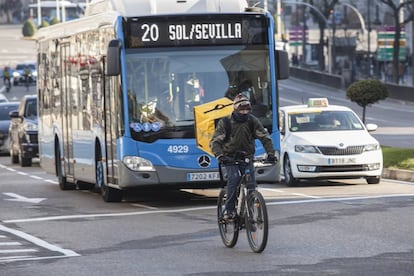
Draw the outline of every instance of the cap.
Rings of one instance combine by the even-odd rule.
[[[250,111],[251,110],[251,106],[250,102],[248,98],[241,94],[239,94],[234,98],[233,107],[234,105],[234,110],[237,111],[246,110]]]

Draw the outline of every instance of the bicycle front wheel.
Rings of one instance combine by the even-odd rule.
[[[217,214],[219,231],[221,236],[221,238],[225,246],[231,248],[235,246],[237,242],[239,233],[238,230],[238,226],[237,221],[236,219],[232,220],[224,220],[223,217],[223,213],[225,209],[226,196],[226,192],[225,189],[221,189],[220,193],[219,194],[217,206]]]
[[[257,191],[252,191],[247,198],[247,213],[245,217],[246,230],[248,242],[253,252],[257,253],[261,253],[265,248],[267,244],[268,236],[268,216],[265,201],[261,193]]]

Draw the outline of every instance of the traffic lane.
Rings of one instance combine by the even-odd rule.
[[[22,25],[0,25],[0,41],[2,41],[2,46],[0,50],[0,54],[1,66],[5,65],[9,65],[14,69],[16,64],[21,62],[32,61],[36,61],[36,41],[33,39],[27,39],[23,37],[22,32]]]
[[[307,99],[311,97],[327,97],[330,104],[344,105],[352,109],[362,118],[362,107],[351,101],[346,96],[346,91],[332,88],[319,84],[312,83],[297,79],[290,79],[279,82],[279,87],[281,88],[280,95],[281,106],[287,105],[307,103]],[[381,127],[414,127],[414,124],[411,118],[414,116],[414,102],[404,102],[388,98],[366,107],[366,121],[378,124]]]
[[[29,217],[28,213],[35,215],[40,210],[50,216],[58,216],[85,212],[89,213],[122,212],[133,212],[138,209],[151,210],[179,207],[215,206],[218,189],[196,190],[174,190],[155,188],[130,190],[125,192],[124,202],[118,203],[105,203],[98,192],[77,190],[69,191],[61,191],[55,176],[44,172],[39,166],[38,160],[34,162],[32,167],[21,167],[16,164],[11,165],[8,157],[0,157],[0,176],[2,180],[0,186],[1,196],[4,200],[2,204],[6,203],[14,203],[18,207],[21,201],[12,200],[15,194],[28,199],[36,199],[43,198],[35,208],[18,208],[16,212],[21,213],[21,217]],[[364,179],[350,180],[310,181],[300,182],[298,187],[287,187],[283,183],[275,184],[263,184],[258,186],[268,201],[304,198],[311,198],[390,195],[407,194],[414,194],[414,187],[413,183],[393,181],[382,179],[381,184],[367,184]],[[1,219],[10,219],[13,217],[4,217]],[[9,216],[6,212],[3,216]]]
[[[263,275],[273,275],[285,272],[291,275],[309,273],[305,275],[320,275],[334,268],[344,275],[351,275],[355,272],[362,273],[399,271],[402,262],[412,259],[413,255],[414,241],[407,239],[411,234],[413,223],[411,219],[414,202],[412,197],[359,199],[358,201],[344,200],[318,202],[314,201],[289,204],[269,205],[270,228],[269,243],[264,253],[260,255],[251,253],[243,231],[240,236],[238,243],[234,249],[224,248],[218,233],[215,210],[211,209],[145,213],[131,217],[104,217],[92,219],[63,219],[58,221],[26,222],[14,223],[20,228],[26,229],[36,236],[41,235],[51,241],[56,241],[84,257],[67,259],[63,262],[41,263],[36,265],[31,272],[40,273],[62,269],[62,264],[67,269],[83,275],[87,269],[96,273],[110,273],[115,271],[132,275],[149,273],[154,274],[182,275],[187,273],[254,272]],[[405,269],[413,268],[411,262],[405,265]],[[13,271],[12,267],[4,271]],[[24,268],[18,272],[25,272]]]

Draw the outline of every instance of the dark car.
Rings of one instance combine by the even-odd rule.
[[[0,103],[0,154],[4,154],[9,152],[9,128],[11,119],[10,118],[9,113],[12,111],[17,110],[18,106],[19,106],[19,102],[4,102]]]
[[[38,127],[37,104],[37,95],[26,95],[22,97],[18,109],[9,113],[11,120],[9,129],[10,143],[10,154],[12,163],[18,163],[20,162],[21,166],[32,166],[32,158],[38,157]]]

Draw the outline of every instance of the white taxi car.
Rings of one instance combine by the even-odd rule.
[[[383,157],[379,142],[368,133],[377,129],[377,125],[373,124],[364,125],[358,116],[350,109],[343,106],[329,105],[327,98],[310,98],[307,105],[284,106],[280,108],[281,154],[280,153],[281,167],[281,173],[284,177],[285,183],[289,186],[293,186],[301,180],[334,179],[365,178],[368,184],[379,184],[383,166]]]

